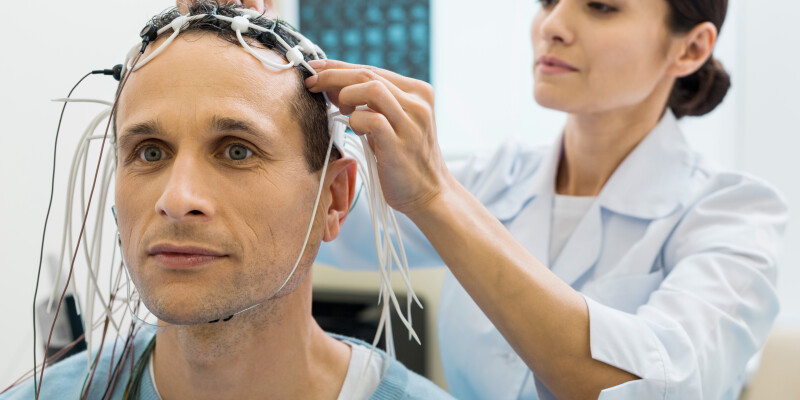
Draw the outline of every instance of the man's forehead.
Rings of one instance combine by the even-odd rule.
[[[189,57],[194,57],[196,61],[206,60],[211,61],[217,61],[235,71],[239,67],[244,67],[248,66],[255,67],[260,71],[270,72],[274,74],[280,74],[287,71],[267,67],[244,49],[238,42],[234,36],[226,37],[215,32],[203,31],[182,31],[168,47],[147,64],[148,65],[171,52],[176,58]],[[249,42],[250,46],[262,56],[268,60],[281,64],[286,63],[285,57],[272,50],[264,48],[257,42]],[[151,53],[157,50],[166,41],[166,37],[161,37],[149,47],[143,55],[142,59],[146,58]]]
[[[124,131],[124,125],[130,118],[137,123],[154,118],[153,114],[165,113],[178,114],[193,113],[207,115],[213,111],[223,117],[244,120],[252,119],[258,116],[279,125],[291,118],[288,105],[296,95],[299,78],[294,70],[277,71],[266,66],[239,46],[219,38],[208,32],[198,33],[190,32],[178,38],[145,66],[131,74],[121,95],[118,114],[119,128]],[[281,56],[270,50],[256,50],[266,57],[273,57],[279,61]],[[157,41],[150,51],[157,49],[164,41]]]

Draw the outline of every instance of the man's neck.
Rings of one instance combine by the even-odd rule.
[[[326,334],[311,317],[310,278],[292,293],[262,305],[235,317],[229,321],[211,324],[188,326],[172,326],[157,335],[154,363],[156,383],[160,394],[164,400],[184,398],[201,399],[290,398],[337,399],[350,361],[350,347]]]

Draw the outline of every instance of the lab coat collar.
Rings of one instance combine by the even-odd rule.
[[[523,196],[518,196],[515,202],[508,207],[500,220],[506,223],[515,234],[520,243],[532,254],[540,260],[547,263],[550,257],[549,252],[549,247],[551,232],[551,217],[556,175],[561,153],[561,138],[548,151],[542,152],[543,156],[535,165],[536,169],[527,179],[516,184],[517,188],[524,185],[525,192]],[[492,211],[497,215],[500,210]]]
[[[665,217],[678,209],[681,202],[681,187],[691,174],[693,156],[677,124],[677,120],[671,111],[667,111],[657,126],[645,137],[616,170],[565,244],[561,253],[551,266],[552,271],[568,284],[573,285],[593,266],[599,257],[604,239],[602,209],[617,213],[644,219],[653,219]],[[562,152],[563,135],[542,161],[537,171],[530,181],[530,204],[520,215],[524,221],[538,221],[538,228],[530,230],[525,241],[529,250],[544,262],[548,262],[551,230],[552,206],[557,171]]]
[[[653,219],[665,217],[675,211],[681,202],[681,193],[680,186],[691,174],[695,160],[692,152],[678,126],[677,119],[671,110],[667,110],[659,123],[637,146],[620,165],[606,183],[598,196],[598,205],[616,213],[644,219]],[[538,198],[544,195],[550,200],[555,190],[555,181],[559,164],[562,154],[563,134],[541,163],[530,182],[528,199]]]
[[[557,174],[563,148],[563,133],[558,139],[555,144],[546,154],[542,160],[536,172],[532,177],[530,183],[530,189],[529,198],[537,198],[544,195],[550,200],[554,194]]]
[[[665,217],[678,209],[682,200],[682,186],[689,178],[694,167],[695,158],[678,126],[677,119],[671,110],[667,110],[659,123],[622,162],[604,186],[598,197],[598,203],[604,208],[617,213],[644,219],[655,219]]]

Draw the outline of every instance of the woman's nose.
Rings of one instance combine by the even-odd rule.
[[[572,24],[572,20],[576,11],[576,6],[567,1],[559,1],[548,10],[540,10],[544,15],[539,28],[539,33],[542,38],[551,44],[558,44],[569,45],[574,41],[575,35]]]

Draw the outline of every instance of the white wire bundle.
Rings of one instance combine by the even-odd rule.
[[[376,160],[365,138],[357,140],[352,136],[344,134],[344,127],[349,125],[349,118],[340,114],[338,110],[325,95],[328,110],[331,141],[344,154],[357,159],[358,169],[364,183],[365,196],[369,203],[370,216],[372,220],[381,279],[379,300],[383,307],[378,329],[373,344],[373,349],[377,344],[383,331],[386,330],[386,350],[390,357],[395,357],[390,315],[392,303],[401,320],[409,331],[409,339],[414,338],[419,344],[420,341],[412,326],[411,315],[411,305],[414,301],[422,309],[421,304],[412,287],[409,277],[409,269],[398,225],[393,212],[384,199],[379,180]],[[318,74],[304,59],[301,52],[315,59],[326,56],[322,50],[301,34],[290,29],[286,30],[300,42],[293,48],[279,35],[274,32],[279,22],[276,18],[269,29],[251,23],[248,19],[260,17],[259,13],[245,9],[238,9],[242,16],[234,17],[206,14],[192,16],[180,15],[169,24],[158,30],[159,36],[171,28],[173,32],[163,44],[146,58],[133,67],[133,71],[138,70],[166,48],[177,36],[187,23],[210,16],[231,23],[231,29],[235,31],[239,42],[246,51],[267,66],[282,70],[302,65],[313,74]],[[250,29],[271,33],[286,51],[287,64],[278,64],[261,56],[245,41],[241,34]],[[407,318],[404,317],[391,284],[393,265],[397,265],[407,289]],[[314,214],[309,225],[303,247],[293,268],[281,286],[279,291],[288,283],[300,262],[312,228]],[[331,148],[330,144],[322,172],[323,178],[327,169]],[[129,60],[134,57],[137,46],[134,45],[124,65],[129,67]],[[313,210],[316,212],[322,187],[322,179]],[[391,231],[396,232],[397,248],[391,240]],[[257,304],[235,313],[244,312],[258,305]],[[366,106],[357,108],[363,110]]]
[[[411,306],[414,301],[421,309],[422,306],[412,287],[409,276],[409,268],[405,253],[399,228],[393,211],[385,201],[377,169],[377,162],[365,136],[357,138],[352,135],[345,135],[345,155],[353,158],[357,161],[358,171],[363,183],[364,196],[368,202],[369,213],[373,223],[373,230],[378,258],[381,281],[379,300],[383,307],[378,329],[372,345],[376,347],[383,330],[386,330],[386,349],[389,356],[395,359],[394,340],[391,327],[390,308],[393,305],[399,317],[409,331],[409,341],[411,337],[421,344],[420,340],[413,328],[411,315]],[[403,314],[392,285],[392,277],[393,265],[397,266],[407,288],[407,319]],[[393,244],[391,236],[392,230],[396,233],[397,247]]]
[[[111,103],[103,100],[87,99],[56,99],[56,102],[95,103],[110,106],[99,113],[88,125],[80,139],[72,160],[68,181],[65,216],[59,260],[55,277],[60,277],[65,263],[68,268],[73,263],[71,258],[74,247],[73,215],[77,210],[82,217],[87,212],[86,198],[86,181],[88,157],[91,141],[103,139],[104,135],[92,135],[100,124],[108,119],[111,113]],[[115,171],[113,148],[109,146],[100,182],[99,195],[93,229],[90,234],[89,225],[84,229],[85,239],[82,243],[83,251],[87,267],[86,294],[83,298],[85,303],[82,307],[78,302],[78,313],[83,315],[85,323],[91,325],[94,320],[96,299],[102,304],[103,312],[119,337],[121,322],[113,316],[112,305],[108,303],[98,281],[100,270],[104,219],[109,188]],[[88,325],[85,330],[88,350],[86,355],[91,366],[92,357],[94,330]],[[55,284],[47,306],[50,314],[58,296],[59,285]],[[112,254],[112,269],[109,273],[109,295],[114,292],[113,283],[114,254]],[[78,293],[76,279],[70,279],[73,293]],[[75,204],[76,190],[80,191],[80,204]],[[77,182],[80,175],[80,186]]]
[[[324,52],[299,32],[288,30],[290,34],[299,40],[299,44],[293,47],[288,44],[281,36],[274,32],[280,20],[274,18],[272,28],[266,28],[251,23],[248,19],[262,16],[258,13],[247,9],[237,9],[243,15],[235,17],[207,14],[201,14],[192,16],[180,15],[169,24],[156,31],[159,36],[171,29],[173,32],[158,49],[132,67],[128,64],[134,57],[139,48],[138,44],[132,47],[124,64],[125,71],[130,70],[135,71],[147,64],[167,47],[180,33],[182,28],[190,22],[207,17],[211,17],[231,23],[231,29],[235,31],[238,40],[246,51],[267,66],[280,70],[285,70],[301,65],[311,72],[316,74],[315,70],[304,60],[303,54],[307,54],[317,60],[321,54],[324,58]],[[242,34],[250,29],[256,30],[265,33],[271,33],[286,51],[287,64],[278,64],[260,55],[244,40]]]
[[[411,311],[412,302],[423,308],[413,289],[409,277],[409,269],[398,225],[393,212],[384,199],[377,169],[377,162],[366,139],[344,134],[345,127],[349,125],[349,118],[341,114],[325,95],[328,109],[330,140],[308,231],[296,263],[278,291],[291,279],[301,260],[307,244],[320,198],[332,148],[334,144],[343,154],[356,160],[359,174],[363,182],[363,195],[368,203],[374,231],[380,277],[379,304],[383,305],[379,325],[372,346],[374,350],[384,330],[386,337],[386,352],[390,358],[396,358],[390,314],[392,306],[409,332],[409,339],[420,340],[412,326]],[[165,50],[188,22],[209,16],[229,22],[245,50],[269,67],[280,69],[288,69],[301,64],[316,76],[316,71],[307,64],[301,52],[315,59],[326,56],[323,51],[299,33],[287,29],[300,43],[291,48],[286,41],[274,32],[279,20],[273,20],[273,26],[269,29],[250,23],[248,18],[258,16],[249,10],[240,9],[241,16],[232,18],[216,15],[179,16],[169,24],[158,31],[159,35],[172,28],[171,36],[148,56],[131,68],[130,61],[138,54],[139,46],[134,47],[123,64],[125,71],[134,72]],[[109,292],[105,296],[98,283],[100,267],[103,225],[109,188],[116,166],[113,146],[109,146],[100,183],[100,196],[91,236],[87,227],[83,244],[88,270],[84,306],[78,308],[86,311],[83,320],[89,325],[95,320],[95,299],[99,299],[105,313],[119,338],[125,315],[115,320],[112,309],[113,305],[106,301],[115,291],[113,281],[109,278]],[[65,261],[71,263],[67,249],[73,249],[73,209],[79,205],[74,203],[78,175],[80,175],[80,216],[86,213],[85,190],[87,160],[91,141],[104,137],[91,135],[102,122],[109,118],[112,104],[103,100],[81,99],[56,99],[62,102],[84,102],[104,104],[108,106],[92,120],[84,132],[73,157],[68,184],[65,220],[57,276],[60,276]],[[288,64],[277,64],[256,53],[240,35],[248,29],[272,33],[280,44],[285,47]],[[403,314],[392,285],[393,266],[399,270],[407,289],[407,317]],[[128,305],[128,314],[134,321],[151,325],[138,315],[129,303],[135,298],[138,306],[138,294],[130,292],[130,286],[124,299]],[[88,362],[91,368],[93,343],[93,327],[86,326]],[[121,258],[129,286],[130,278],[120,247]],[[50,299],[56,300],[58,288],[56,284]],[[75,279],[71,280],[73,292],[78,293]],[[259,303],[239,311],[235,315],[256,307]],[[391,232],[396,232],[397,245],[392,241]],[[112,271],[115,255],[115,250],[112,254]]]

